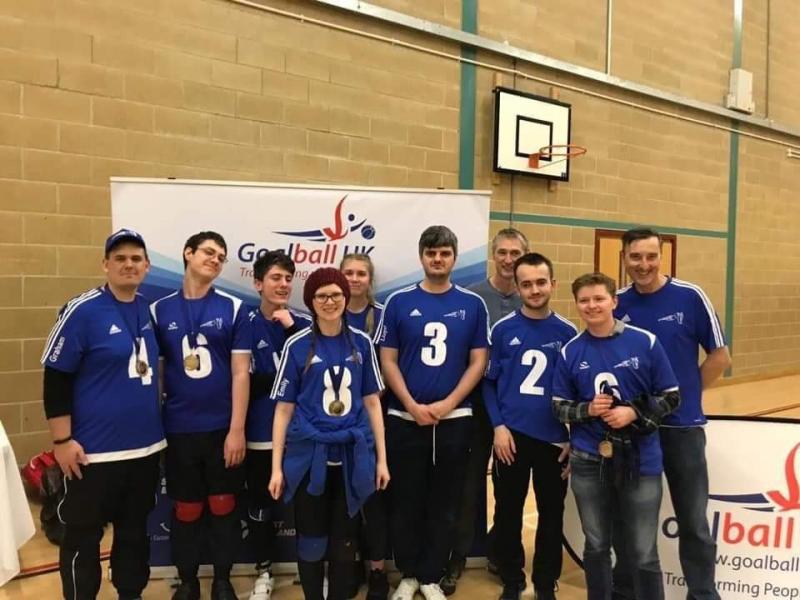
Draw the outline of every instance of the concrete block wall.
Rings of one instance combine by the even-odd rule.
[[[48,446],[41,406],[40,351],[57,309],[69,297],[101,281],[101,244],[111,229],[108,179],[112,176],[174,177],[418,187],[458,187],[461,162],[460,150],[461,66],[457,61],[310,22],[316,19],[459,56],[459,45],[303,0],[260,0],[267,6],[307,16],[303,22],[221,0],[6,0],[0,4],[0,390],[0,416],[21,459]],[[737,376],[800,369],[800,345],[790,308],[799,257],[791,237],[798,228],[790,208],[798,189],[798,161],[788,163],[777,145],[742,139],[738,165],[740,181],[735,265],[725,260],[729,205],[730,134],[562,89],[559,98],[573,104],[573,140],[590,148],[587,156],[573,163],[572,180],[550,192],[545,181],[496,175],[491,172],[494,72],[477,68],[474,188],[492,189],[492,233],[511,220],[530,236],[535,248],[554,257],[560,284],[555,307],[574,319],[568,282],[593,266],[594,227],[606,223],[642,223],[700,231],[699,235],[678,235],[678,275],[703,285],[724,318],[728,277],[736,276],[734,330]],[[699,12],[692,0],[616,1],[613,15],[612,74],[675,93],[718,104],[726,90],[733,44],[732,0],[711,0]],[[606,3],[571,0],[532,2],[517,0],[374,0],[373,4],[459,29],[464,8],[476,7],[479,35],[597,70],[605,67]],[[754,72],[757,111],[800,128],[797,52],[800,38],[800,16],[794,0],[771,0],[767,19],[767,0],[745,0],[743,65]],[[606,94],[605,87],[480,52],[477,58]],[[503,85],[548,96],[549,86],[504,75]],[[619,93],[619,97],[671,110],[668,104]],[[766,347],[778,335],[783,352]],[[542,217],[561,219],[556,223],[541,223]],[[763,245],[779,241],[778,252]]]

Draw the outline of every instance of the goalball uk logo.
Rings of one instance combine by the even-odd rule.
[[[238,248],[238,259],[244,263],[251,263],[270,250],[281,250],[299,266],[306,264],[314,267],[335,264],[343,256],[351,253],[370,254],[374,249],[374,245],[359,244],[358,241],[371,242],[376,236],[375,227],[366,221],[368,219],[346,210],[345,205],[348,195],[341,197],[332,209],[329,222],[316,228],[271,231],[273,235],[285,236],[293,240],[288,245],[268,248],[264,247],[258,248],[254,242],[245,242]]]

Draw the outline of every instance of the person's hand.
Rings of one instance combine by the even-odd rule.
[[[388,468],[386,462],[378,462],[376,465],[376,490],[385,490],[388,485],[390,480],[390,476]]]
[[[439,419],[437,415],[431,410],[429,406],[416,403],[409,412],[415,420],[418,425],[425,426],[438,424]]]
[[[81,444],[75,438],[61,444],[54,444],[54,452],[55,458],[65,476],[69,479],[75,477],[82,479],[81,465],[88,465],[89,461]]]
[[[498,425],[494,430],[494,439],[493,446],[495,454],[502,463],[510,466],[514,461],[516,450],[514,439],[510,430],[504,425]]]
[[[562,465],[561,472],[561,479],[567,479],[571,471],[570,467],[569,458],[570,446],[568,442],[562,449],[557,460]]]
[[[452,411],[449,403],[445,400],[441,400],[431,403],[426,407],[431,415],[436,418],[437,422],[443,419],[448,413]]]
[[[290,312],[287,308],[281,308],[274,311],[272,317],[272,321],[280,323],[284,329],[288,329],[294,325],[294,320]]]
[[[279,500],[283,492],[284,484],[284,477],[281,470],[273,470],[268,486],[269,493],[274,500]]]
[[[601,394],[596,394],[592,401],[590,402],[588,410],[590,416],[595,417],[602,417],[611,407],[614,400],[611,395],[599,393]]]
[[[602,416],[602,418],[607,425],[614,429],[620,429],[628,425],[637,419],[637,414],[634,409],[629,406],[617,406],[606,411]]]
[[[229,468],[239,465],[244,460],[246,443],[245,440],[244,432],[240,430],[230,430],[225,438],[224,447],[225,468]]]

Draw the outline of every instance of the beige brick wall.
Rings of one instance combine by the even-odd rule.
[[[41,413],[39,353],[57,308],[70,296],[100,281],[100,248],[111,227],[108,180],[111,175],[457,188],[459,157],[460,65],[456,62],[376,40],[218,0],[6,0],[0,7],[0,387],[0,416],[21,459],[48,445]],[[588,146],[590,154],[574,163],[571,182],[550,189],[544,180],[493,175],[491,171],[494,73],[478,68],[475,188],[492,189],[494,211],[723,231],[727,225],[728,134],[564,90],[559,98],[573,104],[573,141]],[[797,227],[788,208],[798,187],[796,162],[787,162],[775,145],[743,142],[737,269],[737,375],[782,370],[800,348],[789,304],[799,257],[792,240]],[[691,0],[643,2],[619,0],[615,1],[613,74],[713,103],[721,103],[732,55],[732,11],[729,0],[712,0],[696,11]],[[480,34],[594,69],[604,68],[605,2],[485,0],[479,3]],[[799,126],[797,61],[800,16],[793,0],[773,0],[768,32],[765,0],[746,3],[744,62],[755,74],[757,103],[772,118]],[[575,319],[567,283],[593,266],[593,228],[520,223],[538,250],[553,256],[561,285],[554,307]],[[680,236],[678,274],[705,287],[722,313],[725,281],[724,240]],[[302,0],[267,0],[270,6],[454,54],[459,46]],[[460,28],[461,0],[374,0],[376,5]],[[528,66],[517,65],[538,75],[604,92],[608,89]],[[547,86],[504,76],[503,84],[548,96]],[[789,352],[779,353],[765,346],[778,335]],[[779,257],[758,244],[780,240]],[[511,60],[480,54],[482,58],[511,68]],[[767,297],[768,309],[752,300],[755,292]],[[622,93],[623,98],[671,107]]]

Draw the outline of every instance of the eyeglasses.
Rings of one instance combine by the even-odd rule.
[[[314,301],[320,304],[324,304],[331,300],[334,303],[338,303],[344,299],[344,294],[340,292],[329,294],[315,294],[313,297]]]
[[[209,247],[199,247],[196,251],[202,252],[207,258],[211,259],[216,257],[218,261],[222,264],[229,262],[227,256],[223,253],[219,253],[213,249]]]

